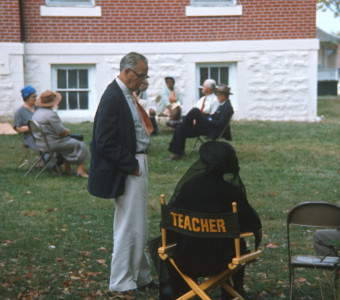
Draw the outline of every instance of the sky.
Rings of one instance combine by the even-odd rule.
[[[316,23],[317,21],[317,27],[321,28],[324,31],[331,34],[340,34],[340,16],[336,18],[333,17],[333,13],[331,11],[321,12],[319,9],[317,12]]]

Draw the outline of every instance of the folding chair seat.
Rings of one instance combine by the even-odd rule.
[[[291,209],[288,214],[287,219],[287,232],[288,254],[289,282],[290,280],[290,299],[293,299],[294,273],[295,268],[304,268],[326,270],[334,270],[334,287],[336,286],[336,282],[340,266],[339,261],[339,257],[331,257],[327,256],[323,257],[312,255],[305,255],[307,253],[297,254],[292,257],[292,245],[293,241],[291,240],[292,230],[292,225],[309,227],[330,228],[340,228],[340,206],[325,202],[302,202]]]
[[[53,166],[55,167],[60,177],[61,173],[60,169],[58,165],[58,153],[54,152],[52,152],[50,148],[46,137],[40,126],[36,121],[30,120],[29,122],[28,120],[28,125],[32,134],[34,139],[36,140],[36,135],[39,134],[43,139],[46,146],[47,151],[37,148],[38,152],[39,152],[38,156],[25,175],[26,176],[37,166],[41,167],[35,178],[37,179],[49,166]]]
[[[163,260],[168,260],[179,274],[192,289],[177,299],[190,299],[198,295],[202,299],[207,300],[211,299],[206,292],[220,286],[235,299],[244,300],[244,298],[236,292],[227,280],[247,264],[257,261],[263,253],[260,250],[252,251],[244,255],[240,255],[240,238],[250,237],[254,233],[240,233],[238,219],[236,203],[233,203],[233,213],[228,213],[214,214],[189,211],[175,208],[165,205],[165,200],[164,195],[161,195],[161,233],[162,245],[158,249],[159,257]],[[177,245],[174,243],[172,244],[167,241],[167,231],[177,232],[191,237],[218,238],[234,238],[235,250],[236,255],[224,270],[217,274],[210,276],[205,276],[199,281],[202,283],[197,283],[193,278],[183,272],[180,267],[176,262],[172,254]]]

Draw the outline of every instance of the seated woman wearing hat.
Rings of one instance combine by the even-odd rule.
[[[77,170],[77,176],[88,178],[88,174],[84,170],[84,163],[89,157],[89,153],[84,143],[75,139],[70,137],[70,130],[64,127],[57,113],[52,110],[57,107],[62,98],[61,94],[47,90],[41,94],[37,101],[37,105],[39,108],[34,114],[32,120],[36,121],[40,125],[42,130],[45,134],[51,150],[60,154],[64,159],[63,173],[67,174],[71,173],[71,164],[75,164],[78,165]],[[45,144],[42,137],[38,135],[35,135],[37,148],[47,151]]]
[[[259,216],[248,202],[245,187],[239,175],[239,162],[234,148],[226,142],[210,141],[203,144],[199,150],[200,158],[187,171],[178,183],[168,205],[182,209],[207,213],[217,213],[232,212],[232,202],[237,202],[240,231],[245,232],[254,232],[255,238],[255,248],[259,246],[262,235],[262,226]],[[234,239],[224,238],[202,238],[192,237],[178,233],[172,233],[171,240],[177,244],[173,257],[177,264],[184,273],[194,277],[202,277],[219,273],[228,266],[228,264],[235,255]],[[170,276],[168,281],[160,281],[160,300],[175,299],[188,290],[188,286],[168,262],[167,269]],[[243,268],[232,276],[234,289],[246,299],[243,283],[245,270]],[[241,253],[245,253],[247,250],[245,241],[241,239]],[[223,289],[221,300],[231,299],[229,295]]]
[[[36,150],[36,146],[28,125],[28,121],[31,120],[34,113],[36,109],[36,90],[31,86],[28,85],[21,89],[21,92],[24,103],[15,113],[14,120],[14,124],[13,126],[16,131],[24,134],[24,144],[33,150]]]
[[[191,137],[197,137],[203,135],[213,140],[217,138],[225,127],[229,122],[234,112],[233,108],[229,99],[230,92],[230,88],[223,84],[220,84],[216,91],[216,95],[219,102],[219,106],[213,115],[208,116],[201,113],[200,109],[196,108],[191,109],[188,114],[184,117],[182,122],[176,126],[174,134],[169,146],[168,150],[173,153],[167,160],[174,160],[179,159],[184,155],[186,138]],[[227,140],[231,140],[231,134],[230,127],[228,127],[223,137]]]

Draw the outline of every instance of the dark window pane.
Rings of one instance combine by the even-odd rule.
[[[77,96],[78,93],[76,92],[68,92],[68,98],[69,108],[70,110],[77,109],[78,109]]]
[[[79,99],[80,109],[88,109],[88,92],[79,92]]]
[[[221,67],[220,70],[220,74],[221,82],[219,83],[223,83],[227,85],[229,84],[229,68],[227,67]]]
[[[206,67],[201,67],[200,70],[200,86],[202,86],[204,81],[207,79],[208,79],[208,68]]]
[[[77,70],[69,70],[68,73],[68,88],[74,88],[74,89],[78,87],[77,84]]]
[[[218,74],[219,76],[218,71],[219,71],[218,69],[220,68],[216,67],[211,67],[210,70],[210,79],[214,79],[218,85],[219,81],[219,77]]]
[[[57,88],[60,89],[65,89],[66,87],[66,70],[64,70],[58,69],[57,72]]]
[[[79,88],[88,88],[88,71],[86,70],[79,70]]]
[[[57,109],[62,110],[66,110],[67,94],[66,92],[58,92],[62,95],[62,99],[59,104],[59,108]]]

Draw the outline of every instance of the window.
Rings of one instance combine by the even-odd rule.
[[[242,5],[237,5],[237,0],[191,0],[190,6],[186,6],[186,16],[190,17],[205,16],[242,16]]]
[[[217,85],[221,84],[222,83],[228,85],[229,85],[229,70],[230,66],[227,64],[202,64],[198,65],[198,92],[199,98],[203,96],[202,91],[203,82],[207,79],[213,79],[215,80]]]
[[[89,6],[93,6],[94,4],[94,0],[46,0],[46,5],[50,6],[53,5],[70,6],[84,5]]]
[[[191,0],[191,5],[201,5],[199,6],[207,5],[211,6],[222,5],[236,5],[236,0],[202,0]]]
[[[90,78],[89,74],[91,70],[90,67],[74,66],[54,66],[52,69],[52,85],[56,91],[62,95],[62,99],[59,106],[59,110],[69,111],[72,110],[88,110],[90,105]]]

